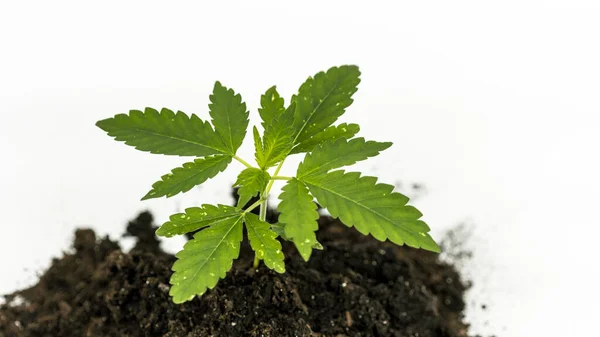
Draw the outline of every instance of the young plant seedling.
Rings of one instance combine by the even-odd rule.
[[[346,65],[320,72],[305,81],[287,106],[273,85],[261,97],[258,111],[262,120],[263,135],[255,126],[252,131],[254,143],[256,167],[235,154],[246,136],[249,121],[247,108],[240,95],[216,82],[210,99],[209,110],[211,122],[164,108],[159,111],[149,107],[143,111],[135,110],[97,122],[97,126],[119,141],[140,150],[156,154],[196,157],[162,177],[142,199],[169,197],[187,191],[224,171],[234,159],[246,167],[239,174],[234,186],[238,187],[239,200],[237,206],[203,204],[174,215],[156,231],[157,235],[167,237],[195,232],[194,236],[177,255],[172,271],[170,294],[174,302],[181,303],[203,294],[225,276],[238,256],[245,226],[250,244],[255,253],[254,268],[262,259],[267,267],[279,273],[285,273],[284,256],[279,238],[293,242],[303,259],[308,261],[313,250],[322,248],[316,238],[318,212],[314,199],[347,226],[353,226],[363,234],[370,234],[378,240],[439,252],[439,247],[430,236],[427,224],[420,220],[422,214],[414,207],[407,205],[409,198],[393,190],[393,185],[377,183],[377,178],[339,169],[375,156],[393,144],[389,142],[367,141],[363,138],[354,138],[360,129],[357,124],[334,124],[352,102],[360,80],[359,67]],[[279,197],[279,223],[271,224],[266,222],[267,201],[275,180],[287,181]],[[279,172],[288,156],[305,153],[294,177],[280,176]],[[251,199],[258,196],[258,201],[244,208]],[[250,212],[259,206],[259,216]]]

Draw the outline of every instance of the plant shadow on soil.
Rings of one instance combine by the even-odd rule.
[[[370,336],[459,337],[468,335],[468,325],[463,321],[464,293],[468,287],[452,265],[441,261],[436,254],[377,241],[354,230],[327,216],[320,216],[317,237],[324,247],[324,251],[315,251],[308,262],[304,262],[291,244],[283,242],[287,271],[284,275],[272,272],[262,264],[257,270],[251,268],[253,254],[245,237],[239,258],[225,278],[201,297],[180,305],[173,304],[169,296],[169,280],[174,256],[162,251],[154,234],[156,229],[151,213],[144,212],[128,223],[126,235],[137,237],[137,245],[129,252],[122,251],[117,243],[106,237],[99,239],[91,229],[80,229],[75,232],[74,252],[53,261],[51,266],[33,287],[6,296],[7,302],[0,307],[0,336],[14,337],[37,336],[158,336],[181,337],[204,336],[254,336],[259,337],[316,336]],[[277,214],[270,209],[267,220],[276,221]]]

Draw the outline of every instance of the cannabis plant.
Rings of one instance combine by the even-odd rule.
[[[187,191],[224,171],[234,159],[246,168],[238,174],[234,187],[238,187],[239,200],[236,206],[206,204],[186,209],[184,213],[175,214],[156,231],[157,235],[167,237],[196,232],[177,255],[172,271],[170,295],[176,303],[185,302],[210,290],[231,269],[233,260],[238,257],[245,226],[250,245],[255,252],[254,267],[262,260],[267,267],[279,273],[285,273],[284,256],[279,239],[292,242],[304,260],[308,260],[313,250],[322,248],[316,237],[318,215],[316,201],[345,224],[382,241],[389,240],[393,243],[438,252],[439,248],[428,233],[430,229],[421,219],[422,213],[408,204],[408,197],[393,191],[393,185],[377,183],[377,178],[339,169],[377,155],[391,146],[390,142],[367,141],[363,138],[354,138],[359,131],[358,124],[334,124],[352,102],[360,80],[359,67],[348,65],[333,68],[307,78],[287,106],[274,85],[261,96],[258,112],[262,120],[262,135],[255,125],[252,130],[256,165],[252,165],[236,154],[247,133],[249,112],[240,95],[216,81],[210,98],[209,111],[211,123],[193,114],[189,116],[181,111],[147,108],[143,111],[135,110],[97,122],[97,126],[119,141],[140,150],[156,154],[195,157],[163,176],[142,199],[169,197]],[[278,223],[266,223],[267,202],[275,180],[287,181],[280,195]],[[294,177],[278,175],[286,158],[298,154],[305,154]],[[259,215],[250,212],[259,206]],[[249,201],[257,197],[257,201],[249,205]]]

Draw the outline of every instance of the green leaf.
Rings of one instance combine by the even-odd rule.
[[[333,172],[307,176],[299,179],[306,184],[319,203],[329,211],[332,216],[337,217],[348,226],[355,226],[359,232],[371,235],[381,241],[388,239],[392,242],[399,245],[407,244],[409,246],[439,252],[439,248],[428,233],[430,229],[425,222],[419,220],[422,215],[416,208],[406,205],[409,199],[405,196],[393,191],[393,186],[381,183],[377,184],[377,178],[365,176],[363,177],[357,172],[344,173],[344,171],[335,171]]]
[[[216,154],[228,154],[228,150],[208,122],[203,121],[193,114],[189,117],[179,110],[176,114],[169,109],[163,108],[160,112],[151,108],[146,108],[144,112],[137,110],[131,110],[129,114],[119,114],[107,119],[99,121],[95,124],[118,141],[123,141],[127,145],[132,146],[141,151],[157,154],[201,157]]]
[[[308,191],[307,187],[301,182],[296,179],[290,179],[283,188],[279,198],[281,201],[278,207],[280,213],[278,221],[284,225],[285,235],[287,239],[293,241],[304,260],[308,261],[312,252],[312,247],[318,244],[315,233],[318,228],[318,224],[316,220],[319,218],[317,207]]]
[[[360,81],[360,72],[358,67],[350,65],[330,68],[327,72],[320,72],[313,77],[309,77],[300,88],[297,96],[293,96],[293,100],[296,104],[294,119],[295,135],[294,144],[299,144],[313,136],[321,132],[336,121],[338,117],[342,115],[347,107],[353,102],[352,96],[357,90],[357,86]]]
[[[187,208],[184,213],[178,213],[170,216],[170,220],[166,222],[156,231],[156,235],[166,237],[171,237],[176,235],[180,235],[195,231],[211,224],[217,224],[224,221],[228,221],[232,218],[239,216],[239,210],[232,206],[222,205],[215,206],[207,204],[205,204],[200,207]]]
[[[292,138],[294,132],[292,127],[294,110],[289,108],[285,109],[283,100],[277,91],[275,85],[266,91],[261,97],[261,108],[259,108],[260,115],[263,121],[264,135],[262,139],[261,151],[256,150],[256,158],[257,162],[262,169],[266,169],[275,165],[286,157],[293,145]],[[257,131],[255,133],[255,148],[259,142],[256,139]]]
[[[263,156],[260,161],[257,161],[261,168],[266,169],[275,165],[281,161],[287,156],[293,145],[291,135],[294,130],[290,127],[285,128],[280,128],[276,129],[270,128],[265,131],[263,142]]]
[[[256,196],[265,189],[268,183],[271,178],[269,173],[257,168],[247,168],[240,173],[234,186],[239,186],[238,192],[239,198],[238,203],[238,207],[243,207],[251,198]]]
[[[264,260],[266,266],[271,269],[279,273],[285,273],[284,255],[282,251],[281,243],[276,239],[278,235],[270,227],[269,223],[261,221],[257,215],[250,213],[246,213],[245,218],[245,222],[249,240],[252,248],[256,253],[256,255],[259,259]]]
[[[349,124],[343,123],[337,126],[331,126],[319,133],[299,144],[294,147],[290,154],[293,154],[305,152],[310,152],[317,146],[322,144],[327,141],[333,141],[337,140],[341,138],[350,139],[360,131],[360,128],[358,124]]]
[[[277,119],[277,123],[273,125],[273,128],[276,129],[291,127],[293,128],[295,111],[296,109],[296,103],[292,101],[288,107],[282,115]]]
[[[285,225],[279,222],[278,223],[272,224],[271,225],[271,230],[275,232],[278,236],[287,241],[291,241],[285,234]],[[312,248],[315,249],[319,250],[323,250],[323,246],[318,242],[316,240]]]
[[[299,178],[326,172],[332,169],[350,165],[377,155],[382,151],[391,146],[392,142],[385,142],[365,141],[364,138],[357,138],[349,140],[341,138],[335,141],[328,141],[321,145],[316,147],[312,152],[307,154],[304,160],[299,166],[297,172],[297,177]]]
[[[272,224],[271,225],[271,230],[275,232],[278,236],[287,241],[290,241],[285,234],[285,225],[279,222]]]
[[[222,86],[218,80],[215,84],[212,95],[210,95],[211,104],[209,104],[210,113],[215,130],[219,135],[229,151],[229,154],[234,155],[242,143],[246,133],[247,127],[249,122],[248,117],[249,113],[246,109],[246,105],[239,94],[235,94],[234,90]]]
[[[196,159],[192,162],[184,163],[182,167],[175,168],[168,174],[162,176],[160,180],[152,185],[152,190],[147,193],[142,199],[143,200],[165,196],[171,197],[181,192],[186,192],[196,186],[201,184],[225,170],[233,158],[229,155],[216,155],[214,156]]]
[[[267,132],[284,128],[291,127],[294,121],[295,105],[293,101],[286,110],[284,100],[277,91],[275,85],[266,91],[261,97],[261,108],[259,108],[259,113],[263,122],[261,123],[266,133]]]
[[[262,95],[260,100],[261,106],[258,110],[260,115],[263,122],[262,125],[265,130],[270,126],[277,122],[280,116],[284,113],[285,109],[285,103],[283,98],[279,94],[276,89],[276,85],[270,88]]]
[[[176,254],[177,259],[172,268],[174,272],[170,279],[171,287],[170,294],[176,304],[191,300],[195,295],[200,296],[210,289],[214,288],[220,278],[225,278],[227,271],[231,270],[233,260],[238,257],[243,233],[243,216],[239,213],[237,217],[232,217],[220,222],[210,224],[208,228],[201,230],[194,235],[194,239],[187,242],[182,250]]]
[[[253,135],[255,150],[255,159],[257,163],[261,166],[260,164],[261,162],[265,162],[265,155],[264,153],[262,139],[256,126],[254,126],[253,129]]]
[[[290,128],[275,129],[271,128],[265,131],[264,140],[264,144],[255,126],[253,130],[255,149],[255,157],[259,167],[265,170],[273,166],[285,158],[291,148],[292,142],[291,144]]]

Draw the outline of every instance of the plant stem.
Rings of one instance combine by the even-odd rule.
[[[260,195],[260,199],[252,205],[245,210],[245,212],[249,212],[256,207],[260,205],[259,219],[266,222],[266,216],[268,203],[267,199],[270,191],[275,180],[288,180],[292,178],[288,177],[283,177],[277,176],[283,165],[283,159],[276,169],[272,177],[264,191]],[[254,269],[258,268],[260,261],[255,253],[253,265]],[[246,163],[236,156],[239,162]]]
[[[262,221],[266,222],[267,205],[268,203],[266,195],[264,198],[264,202],[260,205],[259,219]],[[261,199],[263,199],[262,196]]]
[[[238,156],[236,155],[232,157],[241,163],[248,168],[252,168],[252,166],[247,162]]]
[[[272,176],[271,179],[274,180],[287,180],[285,181],[293,179],[293,177],[281,176]]]
[[[265,200],[264,201],[261,197],[259,200],[255,202],[247,208],[245,209],[243,213],[245,214],[250,212],[255,208],[263,203]]]
[[[255,253],[253,264],[253,269],[257,269],[259,266],[260,261],[258,257],[257,253]]]
[[[285,159],[281,161],[277,167],[273,175],[272,176],[276,178],[283,165]],[[271,180],[270,180],[265,190],[265,195],[269,195],[268,194],[270,191],[275,180],[273,179]]]
[[[260,203],[259,220],[261,221],[265,221],[266,223],[266,217],[268,201],[266,195],[265,197],[261,196],[262,201],[264,197],[264,201],[261,205]],[[257,254],[255,253],[253,265],[254,270],[255,269],[259,267],[259,265],[260,261]]]

